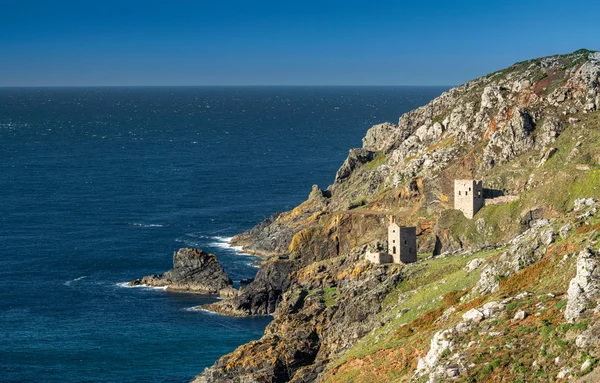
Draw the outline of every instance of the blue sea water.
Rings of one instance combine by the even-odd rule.
[[[227,238],[249,228],[272,213],[292,208],[306,198],[313,183],[326,188],[351,147],[359,147],[366,129],[376,122],[396,121],[401,114],[430,100],[446,89],[434,87],[300,87],[184,88],[0,88],[0,381],[89,382],[185,382],[238,345],[260,337],[270,318],[229,318],[205,312],[192,311],[188,308],[217,299],[211,296],[171,293],[155,289],[122,287],[120,283],[171,268],[173,252],[180,247],[200,247],[216,255],[235,282],[255,275],[254,258],[227,247]]]

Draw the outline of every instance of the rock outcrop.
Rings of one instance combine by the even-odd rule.
[[[536,262],[543,257],[549,245],[554,242],[555,236],[554,231],[548,220],[538,220],[525,232],[511,241],[508,249],[500,256],[499,261],[485,266],[482,271],[480,279],[475,288],[475,291],[480,294],[490,293],[496,291],[499,287],[500,277],[505,278],[517,272],[523,268]]]
[[[188,248],[183,248],[175,252],[173,258],[173,269],[162,274],[147,276],[128,283],[132,286],[140,285],[157,286],[166,286],[167,290],[180,291],[208,294],[218,294],[222,289],[227,289],[227,294],[231,294],[232,281],[219,263],[215,255],[207,253],[200,249]]]
[[[225,315],[241,317],[256,315],[271,315],[281,300],[284,292],[290,287],[290,274],[294,267],[294,263],[288,260],[277,260],[267,262],[262,265],[253,281],[249,284],[240,288],[238,294],[229,299],[201,306],[200,308]]]
[[[570,282],[567,294],[567,305],[564,314],[566,320],[570,322],[574,322],[580,318],[600,292],[600,258],[589,249],[584,249],[577,257],[577,274]],[[597,306],[595,301],[593,306]]]

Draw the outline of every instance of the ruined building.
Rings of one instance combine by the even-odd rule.
[[[409,263],[416,262],[417,258],[416,231],[416,227],[402,227],[395,223],[395,219],[391,216],[388,228],[388,252],[367,251],[365,258],[370,262],[379,264],[386,263]]]
[[[393,258],[393,263],[409,263],[416,262],[417,258],[416,235],[416,227],[402,227],[395,223],[392,217],[389,227],[388,225],[388,252]]]
[[[482,181],[471,180],[454,180],[454,208],[463,212],[463,213],[467,218],[472,219],[475,214],[484,206],[483,188]]]

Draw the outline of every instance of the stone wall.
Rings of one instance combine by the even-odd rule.
[[[380,252],[367,251],[365,255],[365,259],[370,262],[376,264],[391,263],[394,261],[392,256],[386,253]]]
[[[518,199],[518,196],[508,195],[504,195],[506,196],[501,196],[493,198],[486,198],[484,204],[485,206],[500,205],[512,202]]]

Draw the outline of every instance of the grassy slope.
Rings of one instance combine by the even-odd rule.
[[[566,242],[557,241],[541,261],[526,268],[520,273],[501,281],[501,290],[488,296],[476,297],[470,301],[456,302],[457,298],[467,293],[479,278],[479,271],[468,273],[462,268],[472,258],[482,258],[491,263],[499,255],[499,250],[476,253],[472,255],[423,260],[409,268],[410,277],[400,284],[385,300],[387,308],[381,315],[394,318],[383,327],[375,329],[332,366],[322,382],[353,382],[408,381],[414,372],[417,360],[427,352],[431,338],[435,332],[457,322],[466,310],[525,291],[533,293],[528,299],[509,305],[506,315],[487,324],[483,334],[468,334],[459,342],[475,344],[466,355],[476,366],[458,380],[468,382],[490,381],[494,382],[545,381],[553,379],[567,360],[575,364],[589,359],[594,367],[600,355],[592,356],[578,350],[574,345],[575,336],[587,327],[588,320],[573,325],[565,323],[561,311],[566,303],[564,297],[569,281],[575,273],[575,257],[563,258],[579,251],[600,229],[597,219],[591,226],[581,226]],[[554,223],[556,229],[575,218],[566,213],[572,209],[574,199],[589,197],[600,199],[600,169],[596,142],[600,142],[600,112],[584,115],[581,121],[568,127],[553,145],[558,149],[555,155],[538,169],[539,154],[521,156],[511,163],[494,168],[488,177],[502,180],[510,178],[515,182],[531,180],[532,186],[521,194],[519,200],[504,205],[484,207],[473,220],[465,219],[459,212],[451,210],[442,213],[437,224],[448,229],[454,236],[469,239],[474,242],[486,241],[499,242],[513,237],[520,229],[519,221],[524,212],[541,207],[548,209],[556,216]],[[517,323],[510,321],[517,310],[540,314],[529,316],[525,321]],[[476,221],[482,217],[490,229],[485,235],[478,231]],[[451,306],[457,307],[457,311],[442,322],[438,319]],[[539,361],[537,370],[530,369],[533,360]],[[485,335],[494,332],[502,335],[498,336]],[[574,148],[578,149],[578,154],[571,155]],[[575,372],[582,376],[589,371]],[[557,356],[561,362],[556,365]]]
[[[466,256],[457,256],[423,261],[413,266],[412,277],[401,283],[387,299],[388,309],[380,315],[392,316],[393,320],[365,337],[330,369],[323,381],[328,383],[341,382],[407,382],[414,373],[417,360],[429,349],[429,342],[434,333],[459,321],[462,314],[471,308],[480,306],[489,301],[498,301],[524,291],[532,293],[528,298],[508,304],[505,316],[486,322],[484,330],[471,332],[456,341],[464,345],[473,342],[465,356],[476,365],[457,381],[471,382],[492,381],[502,382],[549,381],[560,371],[560,364],[556,365],[555,358],[576,363],[590,359],[594,367],[598,357],[577,350],[574,343],[577,334],[587,327],[590,319],[574,324],[565,323],[561,311],[566,304],[564,294],[575,271],[575,257],[564,257],[576,253],[589,238],[590,231],[584,226],[566,241],[559,241],[552,246],[542,260],[524,269],[520,273],[501,281],[500,291],[492,294],[459,300],[479,279],[479,270],[469,273],[463,270],[464,265],[473,258],[481,258],[492,263],[501,250],[481,252]],[[517,323],[510,320],[518,309],[531,313],[526,320]],[[446,310],[453,306],[456,310],[448,318],[440,319]],[[530,367],[534,359],[538,360],[539,368],[534,372]],[[596,219],[591,226],[597,226],[600,220]],[[489,335],[496,332],[502,335]]]

